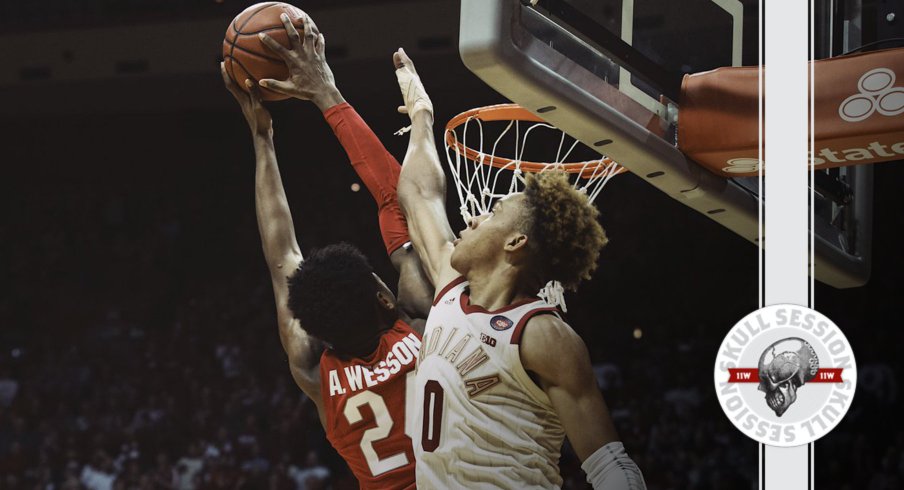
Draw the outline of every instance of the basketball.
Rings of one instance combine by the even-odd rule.
[[[250,78],[257,86],[258,80],[268,78],[282,80],[288,78],[288,70],[283,60],[275,53],[262,43],[258,35],[263,32],[287,48],[291,45],[279,15],[286,13],[294,26],[303,36],[303,12],[294,6],[280,2],[263,2],[251,6],[236,16],[227,29],[223,44],[223,57],[226,70],[232,80],[244,90],[248,91],[244,81]],[[271,101],[287,99],[288,96],[260,87],[262,99]]]

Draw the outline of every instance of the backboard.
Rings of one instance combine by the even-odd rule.
[[[464,64],[492,88],[599,152],[611,158],[667,195],[754,243],[759,240],[759,198],[766,199],[758,178],[720,178],[686,157],[677,147],[677,122],[681,112],[678,102],[683,75],[728,66],[754,65],[758,64],[757,1],[751,0],[462,0],[459,49]],[[862,286],[869,277],[872,204],[872,168],[867,165],[820,171],[815,179],[814,220],[816,279],[838,288]],[[820,58],[839,53],[851,39],[852,21],[831,16],[832,0],[817,1],[815,57]]]

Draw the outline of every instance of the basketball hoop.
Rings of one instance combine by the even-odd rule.
[[[587,194],[591,202],[595,200],[609,180],[626,169],[607,157],[573,162],[566,162],[580,142],[574,139],[565,151],[567,134],[516,104],[501,104],[473,109],[453,117],[445,127],[445,141],[447,162],[455,182],[460,204],[459,212],[466,223],[473,216],[488,213],[496,200],[523,189],[525,173],[537,173],[553,170],[561,170],[567,173],[576,189]],[[558,144],[548,163],[523,159],[529,135],[539,129],[558,132]],[[554,280],[540,292],[540,296],[552,304],[558,304],[565,310],[563,287]],[[502,143],[508,137],[514,140],[514,150],[506,156],[500,153],[507,144]],[[476,147],[469,145],[468,139],[475,122],[479,132],[475,135],[478,141]],[[485,131],[491,135],[497,132],[490,151],[485,151]],[[548,143],[550,138],[540,138],[542,143]]]
[[[576,189],[586,193],[591,201],[595,200],[605,185],[614,176],[627,170],[607,157],[577,162],[564,162],[580,142],[575,139],[566,151],[562,153],[568,135],[516,104],[501,104],[472,109],[453,117],[446,126],[445,135],[447,161],[456,184],[460,205],[460,213],[465,221],[474,216],[489,212],[495,200],[523,189],[524,173],[538,173],[551,170],[562,170],[569,174]],[[536,128],[546,128],[559,133],[559,144],[553,161],[546,163],[523,159],[528,137]],[[489,153],[484,151],[485,123],[492,122],[507,123],[497,136]],[[514,129],[514,150],[509,157],[496,154],[500,143]],[[475,121],[479,130],[477,148],[468,145],[469,127]],[[503,171],[512,172],[513,178],[503,178]],[[522,123],[529,123],[528,127],[522,131]]]

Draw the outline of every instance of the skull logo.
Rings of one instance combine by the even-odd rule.
[[[766,349],[760,357],[758,366],[760,382],[758,389],[766,393],[765,398],[768,405],[780,418],[795,400],[797,390],[808,381],[814,378],[819,368],[819,362],[816,352],[810,344],[802,339],[793,337],[775,342]]]

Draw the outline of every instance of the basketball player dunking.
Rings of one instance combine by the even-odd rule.
[[[362,253],[348,244],[325,247],[302,260],[275,155],[270,114],[261,103],[259,88],[245,80],[250,94],[235,86],[223,69],[223,81],[239,103],[252,132],[256,158],[256,206],[259,229],[275,295],[280,336],[294,381],[314,401],[328,439],[347,463],[363,488],[398,489],[415,487],[414,456],[405,421],[412,405],[413,368],[420,348],[423,322],[411,318],[424,318],[431,288],[426,281],[415,253],[407,245],[407,229],[396,198],[396,185],[401,167],[337,90],[324,56],[324,38],[306,15],[303,40],[287,18],[283,19],[292,48],[286,49],[264,34],[262,40],[287,62],[291,77],[286,81],[264,80],[267,87],[314,103],[322,112],[351,159],[352,164],[379,204],[379,223],[388,254],[400,272],[399,301],[374,273]]]
[[[536,292],[551,279],[573,289],[595,269],[599,251],[607,243],[595,209],[586,196],[573,189],[562,172],[548,172],[527,178],[525,191],[499,200],[489,214],[473,218],[457,240],[453,235],[445,210],[445,178],[434,144],[432,104],[409,58],[401,49],[393,56],[405,106],[399,111],[407,112],[412,122],[411,139],[398,186],[399,197],[415,247],[433,284],[438,288],[428,319],[417,368],[417,408],[421,411],[414,439],[419,489],[474,488],[553,488],[563,484],[557,464],[566,434],[591,482],[599,490],[645,489],[641,473],[620,442],[594,378],[586,346],[552,306],[535,297]]]

